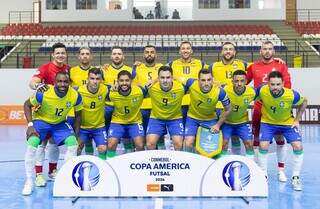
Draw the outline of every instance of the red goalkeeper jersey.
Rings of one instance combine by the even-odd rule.
[[[64,63],[62,67],[56,66],[53,62],[49,62],[49,63],[42,65],[39,67],[34,77],[36,77],[40,78],[43,83],[53,85],[54,83],[55,77],[58,72],[68,72],[70,68],[70,66]]]
[[[290,75],[288,71],[288,67],[284,64],[281,64],[277,61],[274,60],[270,63],[265,63],[261,61],[256,62],[248,67],[247,74],[247,79],[249,84],[253,79],[254,84],[254,88],[256,88],[268,82],[268,74],[273,71],[279,71],[283,76],[284,83],[284,87],[289,88],[291,88],[291,80]]]

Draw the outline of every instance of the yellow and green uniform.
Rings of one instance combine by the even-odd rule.
[[[299,105],[303,103],[304,99],[299,93],[291,89],[283,88],[283,92],[278,96],[273,96],[268,85],[263,85],[256,90],[257,94],[257,99],[260,99],[262,102],[262,111],[261,109],[262,115],[261,122],[276,125],[292,125],[294,122],[294,118],[292,114],[292,105]]]
[[[187,87],[189,86],[188,92],[190,95],[190,103],[188,112],[187,116],[194,119],[203,121],[217,119],[216,113],[215,108],[216,110],[216,105],[218,101],[221,101],[226,105],[230,104],[227,96],[223,89],[217,85],[213,85],[212,89],[207,93],[203,93],[200,88],[198,80],[189,79],[187,82]]]
[[[150,96],[152,105],[151,115],[150,118],[165,120],[172,120],[182,118],[181,107],[182,99],[185,93],[185,89],[183,84],[180,82],[174,80],[173,83],[172,89],[170,91],[166,92],[161,89],[160,84],[161,83],[157,82],[150,88],[148,92]]]
[[[87,84],[88,76],[88,71],[94,66],[91,66],[87,69],[83,69],[79,64],[78,66],[72,67],[69,72],[70,76],[71,84],[72,87],[79,87],[83,85]]]
[[[188,79],[197,79],[198,77],[199,71],[204,68],[205,69],[209,68],[208,67],[205,63],[198,59],[193,59],[193,58],[188,62],[186,62],[182,59],[178,59],[173,61],[167,64],[171,67],[173,71],[173,77],[179,79],[182,83],[186,83]],[[183,100],[182,105],[189,105],[190,103],[190,98],[188,94],[184,96]]]
[[[78,91],[82,97],[83,105],[83,109],[81,113],[81,128],[88,129],[100,128],[105,126],[105,120],[104,116],[105,104],[106,97],[109,91],[107,87],[104,85],[100,85],[100,86],[97,92],[93,94],[93,93],[89,92],[87,85],[83,85],[79,87]]]
[[[145,94],[143,89],[137,86],[133,85],[132,85],[130,94],[126,96],[122,95],[117,91],[110,91],[108,98],[109,101],[113,102],[114,110],[112,114],[112,116],[111,123],[124,124],[129,124],[140,123],[142,122],[142,118],[140,110],[144,97]]]
[[[246,86],[244,92],[240,95],[235,92],[232,84],[231,84],[224,86],[224,89],[231,103],[231,112],[225,122],[225,123],[230,124],[238,124],[245,123],[249,121],[248,117],[248,113],[247,111],[249,106],[252,101],[254,101],[256,93],[255,92],[250,86]]]
[[[33,113],[32,120],[41,120],[51,124],[57,124],[66,121],[66,116],[73,106],[75,111],[79,111],[83,108],[82,103],[82,99],[80,95],[77,91],[70,87],[69,88],[67,94],[61,97],[58,94],[55,90],[54,86],[49,86],[49,88],[45,93],[38,92],[30,98],[30,101],[33,106],[41,105],[41,108],[37,111]]]
[[[158,78],[158,69],[163,65],[160,63],[154,63],[156,64],[152,66],[148,66],[143,63],[137,66],[134,65],[133,68],[133,72],[135,69],[136,75],[136,76],[134,80],[132,81],[136,84],[144,87],[147,83],[148,81],[153,80]],[[151,102],[150,98],[145,98],[141,107],[141,109],[151,109]]]

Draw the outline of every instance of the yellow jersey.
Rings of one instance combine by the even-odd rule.
[[[303,103],[304,99],[299,93],[291,89],[284,88],[280,96],[275,96],[271,94],[270,89],[268,85],[263,85],[257,89],[257,98],[262,101],[262,111],[261,109],[262,115],[261,122],[270,124],[279,125],[292,125],[294,121],[294,118],[292,114],[292,105],[299,105]]]
[[[230,124],[238,124],[245,123],[249,121],[248,117],[248,113],[247,111],[249,106],[252,101],[254,101],[256,94],[254,89],[249,86],[246,86],[244,92],[240,95],[237,94],[234,90],[233,84],[229,84],[224,87],[224,89],[231,103],[231,112],[227,119],[226,119],[225,123]]]
[[[241,60],[235,59],[232,63],[226,64],[222,61],[215,62],[211,65],[209,66],[209,70],[211,70],[215,81],[217,81],[223,86],[229,84],[231,84],[232,80],[233,74],[236,70],[241,70],[246,71],[247,65],[247,63]]]
[[[198,79],[198,74],[200,70],[204,68],[207,69],[208,67],[205,63],[198,59],[193,59],[193,58],[189,61],[191,62],[186,62],[182,59],[178,59],[173,61],[167,64],[172,68],[173,72],[173,76],[174,78],[178,78],[182,83],[186,83],[188,79],[192,78],[193,79]],[[189,94],[186,94],[183,99],[182,105],[189,105],[190,103],[190,99]]]
[[[147,84],[148,81],[153,80],[158,78],[158,69],[163,65],[160,63],[155,63],[155,65],[153,66],[148,66],[143,63],[137,66],[135,64],[133,67],[133,71],[136,71],[136,76],[133,82],[135,83],[133,84],[139,85],[143,87]],[[142,104],[141,109],[151,109],[151,102],[150,98],[145,98]]]
[[[113,102],[114,110],[112,114],[112,118],[111,121],[112,123],[123,124],[129,124],[142,123],[142,116],[140,110],[145,94],[144,90],[138,86],[132,85],[130,94],[126,96],[125,96],[121,94],[117,91],[110,91],[108,98],[109,101]]]
[[[87,129],[91,129],[100,128],[105,126],[105,119],[104,114],[105,106],[105,102],[107,94],[109,91],[108,89],[105,85],[101,84],[97,92],[93,94],[93,93],[89,92],[87,85],[83,85],[79,87],[78,91],[82,97],[83,105],[83,109],[81,113],[81,128]]]
[[[79,64],[78,66],[72,67],[69,72],[70,76],[71,84],[72,87],[76,87],[76,88],[81,86],[87,84],[88,76],[88,71],[94,66],[91,66],[87,69],[83,69]]]
[[[66,116],[72,107],[76,112],[81,110],[83,108],[82,103],[82,98],[80,94],[75,90],[71,87],[68,88],[67,94],[63,96],[59,96],[55,89],[55,87],[50,85],[48,90],[44,93],[38,92],[34,95],[30,97],[30,102],[33,106],[40,105],[42,107],[37,111],[33,113],[32,120],[41,120],[51,124],[57,124],[66,121]]]
[[[165,120],[172,120],[182,118],[181,108],[182,100],[183,97],[185,93],[185,89],[183,84],[180,82],[173,80],[173,84],[172,89],[166,92],[161,89],[160,84],[161,83],[157,82],[150,88],[148,92],[151,99],[152,107],[150,118]]]
[[[187,82],[188,91],[190,95],[190,103],[187,115],[191,118],[199,120],[210,120],[217,119],[216,112],[216,105],[218,101],[220,101],[226,106],[230,104],[230,102],[225,92],[221,87],[217,85],[213,85],[212,89],[207,93],[203,93],[200,88],[198,80],[189,79]]]

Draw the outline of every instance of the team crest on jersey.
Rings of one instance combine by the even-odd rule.
[[[244,102],[247,106],[249,103],[249,99],[247,98],[246,99],[245,97]]]
[[[98,98],[98,100],[102,100],[102,95],[99,95]]]
[[[207,98],[207,102],[210,103],[212,102],[212,99],[211,98]]]
[[[171,93],[172,98],[176,99],[174,98],[176,98],[176,93]]]
[[[283,108],[285,107],[283,106],[285,106],[283,101],[282,100],[279,104],[280,107]]]
[[[71,102],[67,102],[66,105],[67,108],[71,108]]]
[[[238,69],[238,65],[236,64],[233,65],[233,66],[236,71]]]
[[[137,102],[137,98],[135,96],[132,100],[133,103],[136,103]]]

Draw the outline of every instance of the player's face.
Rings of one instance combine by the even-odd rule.
[[[63,64],[65,61],[67,56],[66,49],[64,48],[56,48],[52,54],[53,60],[55,62],[58,64]]]
[[[227,61],[232,61],[230,60],[234,59],[236,52],[236,51],[233,45],[231,44],[227,44],[223,46],[222,51],[222,55],[224,60]]]
[[[181,45],[180,48],[179,52],[182,58],[182,59],[186,60],[190,58],[192,53],[192,48],[190,44],[189,43],[185,43]]]
[[[268,61],[272,59],[274,54],[274,49],[272,44],[263,44],[261,47],[260,54],[265,61]]]
[[[67,75],[63,75],[59,74],[61,75],[57,75],[55,82],[55,86],[57,90],[61,93],[66,93],[68,91],[69,83],[69,77]]]
[[[89,65],[92,60],[92,55],[90,51],[91,50],[86,49],[82,49],[80,52],[78,57],[81,64],[85,65]]]
[[[111,55],[111,60],[113,64],[118,65],[122,64],[124,59],[124,57],[122,49],[113,49]]]
[[[100,86],[101,78],[101,74],[96,74],[98,75],[91,73],[90,73],[88,77],[88,86],[93,90],[97,90]]]
[[[130,89],[131,85],[131,80],[128,75],[122,75],[118,80],[118,85],[120,90],[124,92],[128,91]]]
[[[209,92],[212,88],[213,84],[213,78],[211,74],[200,74],[199,79],[199,83],[201,91],[205,93]]]
[[[144,54],[144,58],[146,62],[146,63],[151,64],[155,62],[156,56],[156,52],[155,48],[151,47],[147,47],[146,49],[145,47]]]
[[[271,91],[273,95],[279,95],[280,91],[281,92],[283,88],[283,82],[281,78],[270,78],[269,82],[268,83],[270,90]]]
[[[233,78],[232,82],[234,87],[237,92],[239,92],[243,91],[247,82],[246,77],[245,75],[235,75]]]
[[[170,90],[172,86],[173,82],[173,77],[170,71],[160,71],[159,74],[159,81],[160,85],[163,90]]]

